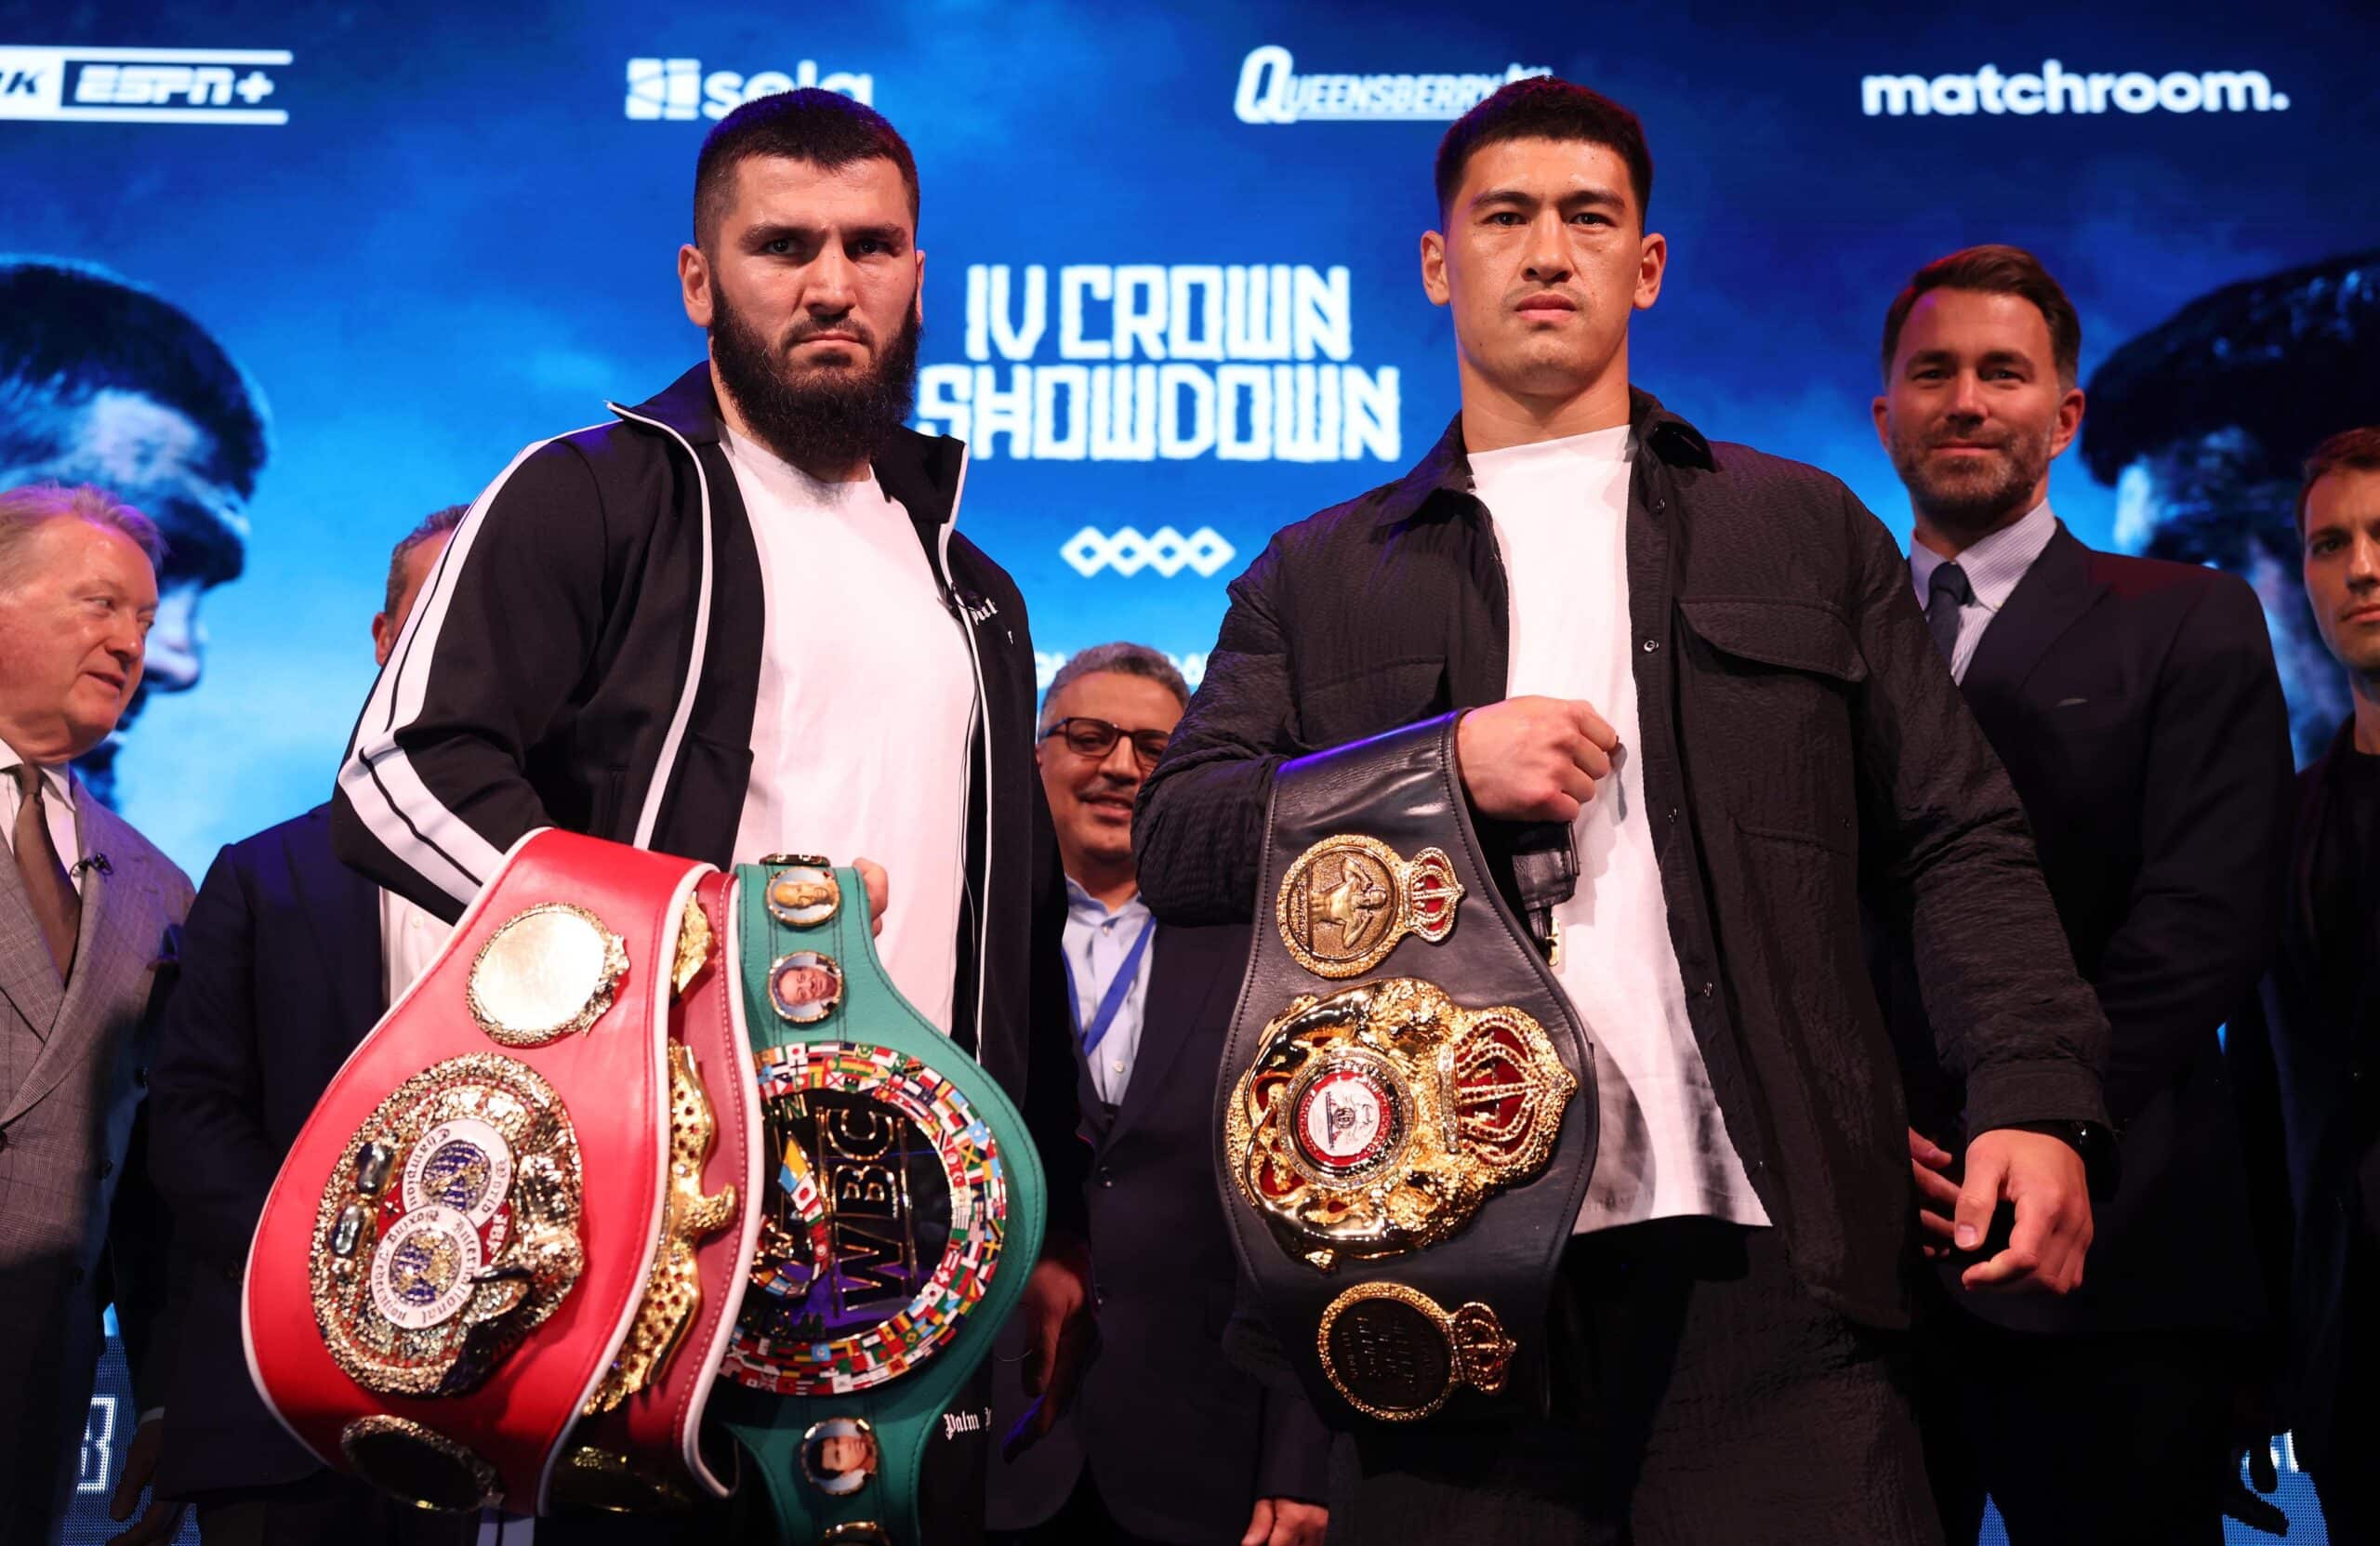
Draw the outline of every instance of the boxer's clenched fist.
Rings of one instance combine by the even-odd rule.
[[[1507,820],[1570,822],[1594,795],[1597,782],[1610,775],[1619,744],[1614,729],[1587,702],[1525,695],[1467,712],[1458,724],[1456,742],[1461,775],[1474,809],[1482,815]]]

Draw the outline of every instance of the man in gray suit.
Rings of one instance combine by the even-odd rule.
[[[147,635],[157,613],[160,539],[150,520],[95,489],[42,484],[0,493],[0,820],[9,861],[0,865],[0,1541],[32,1543],[51,1539],[75,1480],[75,1457],[92,1387],[104,1304],[117,1303],[141,1411],[153,1405],[151,1334],[164,1299],[165,1221],[148,1190],[139,1129],[156,1009],[172,979],[174,934],[193,896],[186,876],[92,796],[66,765],[112,733],[140,681]]]

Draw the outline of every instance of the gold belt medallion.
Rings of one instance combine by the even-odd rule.
[[[407,1079],[374,1109],[324,1188],[311,1238],[310,1286],[318,1323],[334,1361],[364,1388],[383,1394],[455,1394],[474,1388],[519,1341],[550,1315],[576,1283],[584,1263],[579,1235],[583,1187],[578,1146],[566,1110],[551,1087],[530,1068],[502,1054],[480,1053],[445,1060]]]
[[[1325,1374],[1333,1388],[1362,1414],[1388,1421],[1413,1421],[1436,1412],[1459,1385],[1467,1384],[1491,1395],[1501,1389],[1516,1345],[1488,1304],[1469,1301],[1450,1314],[1426,1294],[1399,1283],[1377,1281],[1351,1288],[1327,1307],[1316,1331],[1317,1349]]]
[[[1302,967],[1328,979],[1347,979],[1373,969],[1409,932],[1435,944],[1451,932],[1463,891],[1447,853],[1435,847],[1423,848],[1408,862],[1385,843],[1362,835],[1337,835],[1313,845],[1289,867],[1276,900],[1276,919],[1288,949]]]
[[[475,1023],[492,1040],[509,1048],[532,1048],[588,1029],[612,1006],[618,984],[629,967],[623,940],[589,910],[562,902],[530,906],[511,918],[488,937],[474,958],[468,981],[467,1006]]]
[[[1265,1028],[1253,1064],[1234,1087],[1225,1120],[1226,1158],[1240,1194],[1263,1215],[1285,1248],[1325,1272],[1344,1256],[1366,1259],[1402,1254],[1448,1239],[1493,1193],[1538,1174],[1555,1147],[1565,1108],[1578,1083],[1534,1017],[1514,1007],[1464,1010],[1431,983],[1395,977],[1295,1000]]]

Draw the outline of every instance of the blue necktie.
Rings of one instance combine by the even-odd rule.
[[[1929,583],[1929,597],[1924,614],[1934,643],[1947,664],[1953,663],[1960,632],[1961,609],[1974,601],[1974,589],[1965,573],[1954,562],[1944,562],[1934,569]]]

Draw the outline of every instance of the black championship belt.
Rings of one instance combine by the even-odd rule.
[[[1218,1089],[1218,1174],[1236,1249],[1276,1333],[1327,1422],[1509,1420],[1544,1410],[1547,1302],[1592,1171],[1596,1132],[1591,1062],[1581,1028],[1528,932],[1497,892],[1460,785],[1452,715],[1283,765],[1273,786],[1254,943]]]

